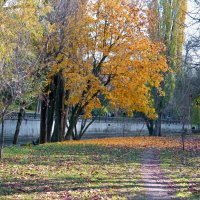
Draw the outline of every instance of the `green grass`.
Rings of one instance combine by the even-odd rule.
[[[47,199],[84,200],[117,199],[121,200],[126,199],[130,199],[145,200],[145,191],[144,184],[141,180],[142,176],[141,165],[141,156],[144,150],[144,146],[147,148],[152,148],[152,144],[160,151],[161,167],[167,177],[171,179],[176,190],[176,196],[178,199],[193,200],[200,200],[200,150],[188,150],[183,152],[179,149],[173,149],[169,144],[174,140],[161,138],[159,141],[151,138],[132,138],[133,145],[128,146],[130,138],[124,141],[120,138],[116,139],[103,140],[101,145],[92,143],[85,144],[69,142],[70,143],[58,143],[33,146],[6,147],[4,150],[4,157],[3,162],[0,162],[0,200],[5,200],[10,199],[17,200],[30,199],[43,200]],[[125,145],[122,147],[112,145],[117,145],[117,142]]]
[[[167,175],[173,182],[175,186],[176,190],[176,197],[183,199],[200,200],[200,151],[198,150],[194,151],[192,150],[188,150],[184,151],[174,149],[176,150],[168,150],[161,152],[161,156],[162,168]]]
[[[9,199],[121,199],[125,199],[129,197],[133,198],[141,192],[142,187],[138,186],[136,188],[137,182],[140,178],[140,170],[141,166],[140,161],[140,151],[134,149],[106,147],[96,145],[71,145],[61,144],[50,144],[26,147],[7,147],[4,151],[4,161],[0,165],[0,199],[4,200]]]

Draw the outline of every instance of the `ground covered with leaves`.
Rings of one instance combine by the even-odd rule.
[[[4,158],[0,165],[0,199],[63,199],[67,200],[74,199],[91,199],[95,200],[104,199],[145,199],[145,190],[141,181],[142,168],[141,155],[145,149],[152,148],[159,149],[162,169],[173,182],[176,192],[176,197],[183,199],[198,199],[200,191],[199,185],[200,181],[200,163],[199,138],[192,142],[187,139],[185,152],[181,150],[180,138],[131,137],[133,138],[115,138],[66,142],[53,144],[48,144],[36,146],[14,147],[6,147],[4,150]]]
[[[173,184],[172,187],[174,187],[176,191],[175,196],[181,199],[187,199],[200,200],[200,151],[198,150],[192,151],[194,150],[188,150],[184,151],[180,150],[173,151],[175,150],[167,150],[162,152],[160,156],[161,160],[161,164],[162,162],[161,168],[165,173],[167,177],[171,180]]]

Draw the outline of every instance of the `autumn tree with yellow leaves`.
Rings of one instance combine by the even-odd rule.
[[[166,72],[168,69],[165,56],[163,56],[164,46],[161,42],[151,40],[147,32],[147,28],[148,24],[145,11],[135,3],[131,3],[128,1],[107,1],[103,0],[93,1],[83,1],[79,0],[73,1],[42,1],[38,2],[30,0],[21,1],[16,4],[8,4],[7,1],[1,1],[0,15],[1,17],[1,34],[0,38],[1,42],[0,62],[1,68],[1,98],[2,122],[9,107],[14,102],[23,100],[23,97],[30,94],[33,89],[35,96],[37,93],[36,88],[42,85],[43,89],[40,98],[42,103],[41,118],[40,143],[55,141],[60,141],[71,138],[79,140],[82,134],[74,135],[74,133],[79,116],[83,113],[85,118],[90,118],[93,110],[97,108],[101,109],[103,105],[100,96],[104,98],[110,105],[114,109],[122,109],[131,115],[135,112],[142,112],[150,118],[156,117],[156,114],[150,92],[152,87],[156,88],[162,93],[160,84],[163,79],[162,73]],[[70,118],[67,132],[65,135],[66,119]],[[53,129],[54,115],[55,117],[55,125]],[[3,140],[3,130],[0,138]],[[43,82],[46,76],[46,82]]]
[[[128,1],[106,0],[100,0],[96,1],[90,1],[82,5],[78,13],[68,17],[67,24],[62,27],[63,40],[62,41],[62,50],[57,54],[51,70],[48,75],[48,85],[54,84],[58,84],[58,80],[62,82],[62,87],[56,87],[58,91],[56,95],[65,94],[60,96],[62,103],[61,115],[64,115],[63,111],[72,108],[70,116],[69,125],[66,135],[64,129],[59,133],[54,131],[54,137],[57,133],[56,141],[61,141],[72,136],[80,114],[84,113],[85,118],[91,117],[91,112],[96,108],[103,107],[99,98],[102,94],[105,99],[109,101],[113,109],[120,108],[124,110],[130,115],[136,112],[142,112],[151,118],[155,118],[156,114],[151,97],[150,92],[151,88],[155,87],[161,92],[160,84],[163,79],[162,73],[166,72],[168,69],[165,56],[163,54],[165,47],[161,42],[152,41],[147,32],[147,28],[148,24],[144,10],[135,4]],[[77,135],[74,139],[81,139]],[[43,134],[43,138],[47,137]]]
[[[42,21],[45,27],[45,32],[43,37],[43,41],[40,46],[40,51],[43,58],[40,63],[47,75],[53,64],[59,56],[61,54],[64,52],[65,42],[67,40],[67,36],[65,30],[69,28],[68,23],[69,18],[74,15],[79,11],[82,4],[86,3],[86,0],[77,0],[73,1],[69,0],[63,1],[44,1],[44,5],[46,4],[50,7],[50,11],[47,14]],[[65,94],[64,83],[65,81],[61,72],[61,70],[54,73],[46,83],[40,95],[41,104],[40,137],[40,143],[44,143],[46,142],[63,140],[64,130],[67,112],[65,112],[67,108],[66,107],[64,102],[65,100],[66,92]],[[54,118],[55,120],[55,126],[53,127]]]

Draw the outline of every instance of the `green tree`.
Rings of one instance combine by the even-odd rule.
[[[12,105],[18,102],[22,102],[29,96],[34,96],[35,92],[37,91],[35,81],[35,76],[36,71],[35,67],[34,67],[38,60],[37,51],[37,44],[39,44],[42,33],[43,32],[41,24],[40,25],[38,15],[39,11],[36,2],[29,0],[31,1],[22,1],[17,4],[9,4],[5,1],[0,1],[0,45],[1,49],[0,54],[0,101],[1,121],[2,129],[1,127],[0,148],[0,156],[2,159],[2,153],[4,142],[4,123],[5,117],[9,110],[12,111]]]
[[[155,130],[150,132],[151,134],[161,136],[161,120],[163,113],[163,111],[171,100],[172,100],[174,92],[176,81],[177,76],[181,75],[182,67],[182,55],[184,40],[184,25],[186,16],[187,4],[187,0],[152,0],[149,5],[149,32],[150,36],[153,40],[157,40],[163,42],[166,47],[166,52],[168,66],[170,67],[170,71],[164,74],[164,80],[161,84],[161,89],[165,92],[165,96],[160,96],[159,91],[152,89],[152,95],[154,98],[154,102],[155,108],[158,114],[158,118],[154,121],[147,119],[147,125],[149,130]]]

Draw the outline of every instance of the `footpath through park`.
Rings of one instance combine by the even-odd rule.
[[[175,187],[172,181],[165,176],[160,167],[159,152],[158,150],[152,149],[148,149],[143,152],[142,157],[142,183],[145,191],[145,195],[147,200],[163,200],[178,199],[173,197],[173,195],[175,192]]]

